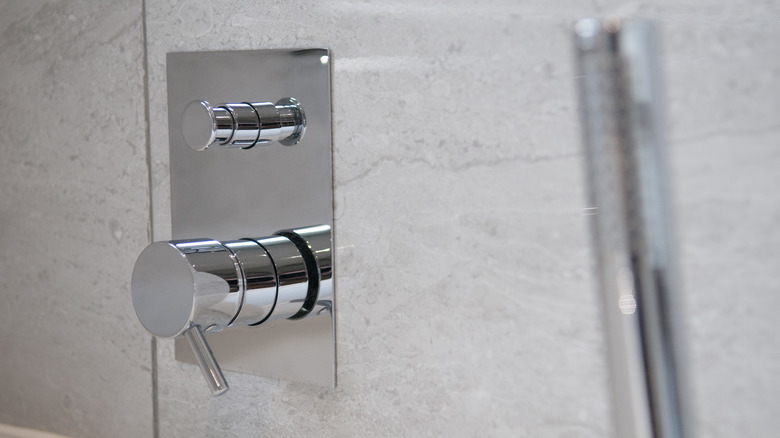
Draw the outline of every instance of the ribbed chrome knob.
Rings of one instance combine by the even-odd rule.
[[[181,131],[186,144],[195,151],[204,150],[215,144],[227,147],[248,149],[258,144],[267,144],[275,141],[288,146],[298,143],[305,133],[306,123],[305,114],[299,102],[293,98],[283,98],[275,104],[268,102],[242,103],[227,103],[214,107],[207,101],[191,101],[182,112]]]

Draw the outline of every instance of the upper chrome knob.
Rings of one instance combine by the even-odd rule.
[[[212,107],[208,101],[192,101],[186,106],[182,115],[181,128],[184,139],[187,145],[194,150],[203,150],[214,144],[223,144],[229,141],[233,135],[234,125],[233,118],[228,110],[222,107]]]
[[[215,144],[227,147],[250,148],[258,144],[263,144],[275,141],[287,146],[297,144],[305,133],[306,123],[305,114],[300,104],[296,99],[288,97],[280,100],[275,104],[268,102],[242,103],[227,103],[214,107],[207,101],[196,100],[189,103],[182,112],[181,131],[186,144],[193,150],[202,151]]]

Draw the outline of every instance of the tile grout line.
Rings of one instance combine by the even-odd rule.
[[[145,136],[145,142],[149,204],[148,231],[148,242],[153,241],[154,235],[154,219],[152,160],[151,153],[149,79],[148,38],[146,0],[141,0],[142,37],[143,53],[143,82],[144,104]],[[157,347],[156,337],[152,336],[150,345],[151,349],[151,372],[152,406],[152,434],[153,438],[159,438],[159,421]]]

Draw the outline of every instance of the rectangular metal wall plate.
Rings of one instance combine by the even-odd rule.
[[[220,241],[256,236],[268,236],[279,230],[316,225],[333,225],[331,120],[330,54],[326,49],[168,53],[167,72],[172,218],[173,239],[213,238]],[[255,327],[231,327],[221,332],[206,335],[213,352],[223,369],[256,375],[330,386],[335,386],[335,344],[333,307],[330,311],[301,320],[278,320]],[[193,100],[206,100],[215,105],[231,102],[273,102],[286,97],[293,97],[301,103],[307,119],[305,136],[295,146],[259,145],[247,150],[215,147],[202,151],[194,151],[185,144],[180,125],[184,107]],[[175,358],[180,361],[195,363],[195,359],[185,339],[176,339]]]

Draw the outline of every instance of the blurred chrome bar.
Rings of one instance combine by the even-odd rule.
[[[645,21],[633,21],[585,19],[575,25],[575,41],[581,114],[599,284],[603,300],[610,359],[615,436],[621,438],[659,438],[690,437],[690,419],[680,343],[679,292],[669,197],[663,98],[659,69],[657,40],[654,25]]]

